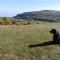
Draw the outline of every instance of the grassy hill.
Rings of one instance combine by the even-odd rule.
[[[44,21],[56,22],[60,22],[60,11],[50,10],[44,10],[40,11],[37,11],[27,12],[19,14],[18,14],[12,18],[19,19],[32,19]]]
[[[28,25],[17,25],[19,26],[15,25],[10,25],[4,26],[0,26],[0,60],[60,60],[60,46],[58,45],[52,45],[42,46],[30,48],[28,46],[32,44],[41,44],[45,42],[47,42],[52,40],[52,36],[49,32],[52,28],[56,28],[60,33],[60,23],[47,23],[43,24],[42,22],[42,24]]]

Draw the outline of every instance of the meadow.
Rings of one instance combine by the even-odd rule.
[[[28,46],[32,44],[34,45],[35,44],[41,44],[45,42],[52,41],[52,33],[51,35],[49,31],[53,28],[57,29],[60,33],[60,23],[41,23],[41,24],[27,25],[5,25],[7,26],[3,25],[5,26],[0,26],[0,60],[60,60],[60,46],[58,45],[52,45],[42,46],[30,48]]]

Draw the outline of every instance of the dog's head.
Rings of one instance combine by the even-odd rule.
[[[49,32],[55,34],[57,32],[56,29],[53,29]]]

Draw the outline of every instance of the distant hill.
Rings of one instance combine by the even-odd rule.
[[[58,22],[60,22],[60,11],[50,10],[44,10],[40,11],[37,11],[27,12],[20,14],[18,14],[12,18],[19,19],[32,19],[45,21]]]

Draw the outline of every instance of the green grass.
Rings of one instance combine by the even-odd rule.
[[[44,23],[46,24],[42,24],[28,25],[20,25],[14,26],[16,25],[12,26],[14,25],[8,26],[0,26],[0,60],[60,60],[60,46],[58,45],[50,45],[39,47],[31,48],[27,47],[32,44],[40,44],[44,42],[46,42],[52,40],[52,36],[49,32],[52,28],[56,28],[60,33],[60,23]]]

